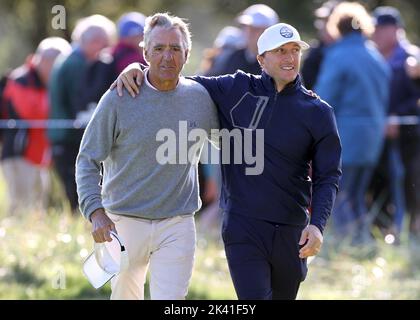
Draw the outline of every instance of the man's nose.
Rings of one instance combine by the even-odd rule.
[[[165,50],[163,54],[163,58],[169,60],[171,60],[173,57],[171,50]]]
[[[294,53],[289,53],[285,55],[285,60],[286,62],[293,63],[295,58],[293,54]]]

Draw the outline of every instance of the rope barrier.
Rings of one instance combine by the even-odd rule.
[[[86,127],[87,123],[88,122],[75,119],[61,119],[39,120],[26,120],[9,119],[5,120],[0,120],[0,129],[8,129],[31,128],[35,128],[39,129],[43,128],[54,129],[82,129]],[[395,125],[419,125],[419,116],[388,116],[388,123]]]
[[[56,129],[81,129],[86,127],[87,123],[83,121],[78,120],[66,119],[40,120],[23,120],[10,119],[6,120],[0,120],[0,129],[11,129],[30,128],[43,129],[41,128]]]

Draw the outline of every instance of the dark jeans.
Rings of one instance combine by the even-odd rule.
[[[352,235],[354,240],[362,240],[357,238],[367,235],[369,227],[367,219],[367,215],[368,211],[366,205],[365,197],[374,169],[370,166],[343,166],[343,175],[340,184],[340,190],[337,196],[334,212],[332,218],[335,230],[338,235],[344,237]]]
[[[403,222],[406,209],[405,200],[404,177],[404,166],[401,155],[400,148],[396,141],[388,141],[386,150],[387,154],[388,166],[390,182],[391,200],[395,206],[394,225],[398,234],[402,232],[403,226]]]
[[[401,145],[401,152],[402,158],[406,172],[405,177],[405,195],[407,210],[410,215],[410,221],[409,226],[411,232],[420,236],[420,160],[420,137],[416,136],[414,137],[402,136],[400,141]]]
[[[304,226],[293,226],[273,223],[244,216],[225,212],[223,218],[222,233],[229,269],[238,298],[242,300],[253,299],[295,299],[301,282],[305,279],[307,272],[307,266],[306,259],[299,259],[299,240]]]
[[[55,169],[64,187],[67,198],[70,204],[71,209],[74,213],[78,207],[78,202],[77,189],[75,179],[75,168],[76,158],[78,154],[79,148],[78,144],[62,144],[58,145],[53,145],[52,150]]]

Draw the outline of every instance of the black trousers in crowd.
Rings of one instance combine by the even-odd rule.
[[[79,149],[79,144],[57,144],[52,146],[53,160],[55,169],[64,188],[66,196],[70,204],[71,210],[74,212],[78,209],[78,202],[77,189],[75,179],[75,164]]]
[[[418,127],[409,128],[405,128],[405,131],[401,130],[401,152],[402,158],[405,168],[405,190],[407,209],[410,218],[409,223],[409,229],[411,233],[417,236],[420,236],[420,165],[420,134],[414,130],[420,131]]]

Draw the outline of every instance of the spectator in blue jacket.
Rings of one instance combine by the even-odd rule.
[[[342,236],[352,235],[355,244],[369,239],[367,209],[365,202],[365,194],[369,183],[383,146],[389,95],[390,71],[386,62],[379,52],[366,38],[374,31],[371,18],[363,6],[357,3],[341,2],[334,10],[327,23],[330,33],[337,38],[337,42],[329,48],[322,64],[320,73],[314,90],[333,107],[335,114],[343,148],[343,177],[334,216],[336,231]]]
[[[235,130],[241,134],[226,144],[222,140],[222,187],[221,206],[224,211],[222,235],[231,276],[239,299],[294,299],[307,272],[306,258],[318,254],[322,244],[324,228],[333,206],[340,176],[341,147],[332,108],[302,86],[299,71],[302,50],[310,46],[302,41],[297,30],[288,24],[280,23],[266,29],[258,39],[258,60],[263,70],[259,77],[239,71],[234,74],[217,77],[191,77],[206,88],[218,108],[221,127],[231,133]],[[245,138],[248,134],[252,134],[252,148],[243,152],[257,156],[263,150],[263,168],[257,168],[244,162],[223,161],[225,153],[236,158],[235,145],[246,145]],[[144,77],[138,65],[118,77],[118,89],[121,96],[123,83],[132,95],[139,90],[134,81],[140,83]],[[258,133],[263,130],[263,145],[259,145]],[[262,169],[250,175],[248,169]],[[312,167],[312,180],[309,174]]]

